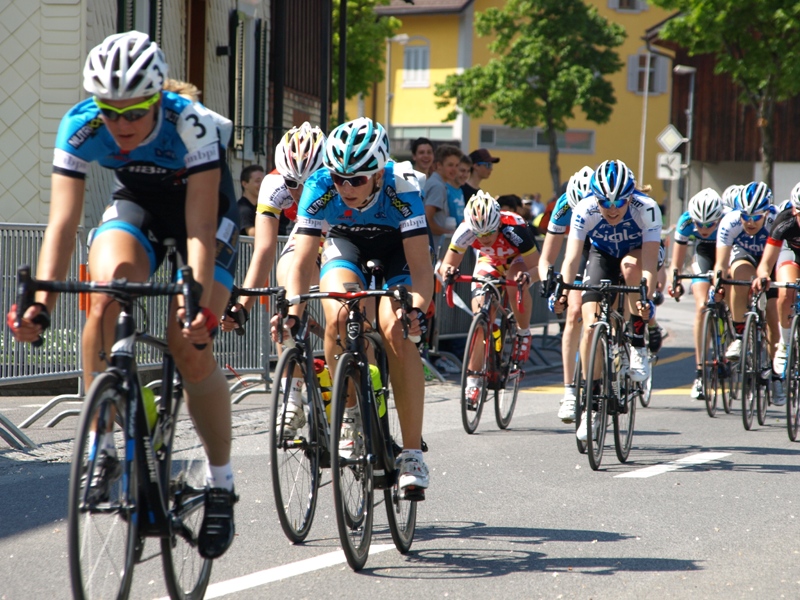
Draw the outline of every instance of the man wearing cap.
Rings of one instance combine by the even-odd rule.
[[[467,181],[462,186],[465,202],[469,200],[472,196],[480,190],[482,181],[489,178],[492,173],[493,165],[499,162],[500,159],[491,155],[488,150],[481,148],[470,153],[469,156],[472,161],[472,166],[471,173]]]

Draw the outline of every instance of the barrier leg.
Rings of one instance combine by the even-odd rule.
[[[20,428],[26,428],[35,422],[54,407],[59,404],[66,401],[83,400],[83,394],[77,393],[79,394],[65,394],[53,398],[42,407],[36,411],[29,417],[20,424]]]
[[[0,428],[0,435],[8,444],[17,449],[22,449],[22,446],[13,438],[15,437],[28,447],[33,448],[38,446],[6,417],[0,412],[0,423],[4,426]]]

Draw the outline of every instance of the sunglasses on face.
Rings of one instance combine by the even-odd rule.
[[[759,213],[751,215],[745,214],[747,213],[742,212],[741,215],[742,220],[748,222],[757,222],[761,220],[765,215],[765,213]]]
[[[476,237],[481,238],[487,238],[495,234],[497,230],[496,229],[485,233],[482,233],[476,234]]]
[[[370,176],[363,175],[359,175],[347,177],[342,176],[336,173],[331,172],[331,176],[333,180],[336,185],[343,186],[347,183],[353,187],[360,187],[368,183]]]
[[[285,185],[288,189],[296,189],[300,187],[302,185],[301,182],[288,178],[284,177],[284,181]]]
[[[699,228],[706,229],[714,227],[719,222],[716,220],[714,221],[708,222],[704,222],[694,221],[696,227]]]
[[[614,201],[607,200],[598,198],[598,202],[599,206],[605,209],[620,208],[624,207],[628,201],[628,197],[624,198],[620,198]]]
[[[156,93],[151,97],[144,101],[121,109],[107,104],[103,102],[95,96],[93,100],[100,110],[104,117],[113,122],[117,122],[121,116],[127,121],[132,122],[137,121],[143,118],[149,113],[152,106],[157,103],[160,97],[160,93]]]
[[[491,169],[493,168],[493,164],[489,162],[478,162],[477,161],[476,166],[482,166]]]

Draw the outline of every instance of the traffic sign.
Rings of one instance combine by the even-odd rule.
[[[685,141],[685,139],[674,125],[670,124],[658,135],[657,140],[667,153],[672,153]]]
[[[657,153],[657,178],[661,180],[670,180],[672,181],[680,179],[681,169],[681,155],[678,153],[668,152],[670,153]]]

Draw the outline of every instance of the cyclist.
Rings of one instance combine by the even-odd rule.
[[[661,228],[660,209],[654,200],[636,190],[633,174],[621,160],[603,161],[591,178],[591,195],[581,201],[574,209],[562,272],[565,281],[574,281],[581,259],[585,239],[590,239],[591,245],[583,279],[584,284],[595,285],[602,280],[618,281],[622,276],[627,285],[638,286],[642,277],[646,277],[649,301],[644,307],[632,294],[627,296],[627,310],[630,314],[630,335],[631,345],[629,373],[632,380],[642,382],[648,378],[650,366],[645,341],[645,323],[656,314],[652,299],[656,284]],[[598,292],[584,292],[582,296],[582,312],[585,331],[598,319],[598,303],[602,297]],[[586,335],[581,340],[582,364],[587,381],[592,380],[595,374],[586,374],[591,336]],[[554,302],[556,313],[566,309],[567,297],[563,295]],[[587,435],[585,415],[576,434],[579,439],[585,440]]]
[[[731,210],[737,209],[737,200],[740,192],[746,186],[735,184],[727,187],[723,192],[721,197],[723,205]]]
[[[309,287],[324,221],[331,227],[325,240],[320,275],[320,290],[325,291],[342,291],[351,284],[368,285],[366,263],[373,258],[384,264],[385,289],[403,283],[412,293],[409,336],[419,336],[427,330],[426,311],[433,294],[433,271],[430,240],[420,190],[414,172],[408,164],[399,165],[390,159],[388,136],[381,125],[363,117],[337,126],[328,137],[323,160],[325,165],[307,180],[299,203],[293,264],[287,279],[287,296],[305,293]],[[412,341],[403,339],[400,308],[394,300],[383,298],[378,310],[381,332],[384,337],[394,393],[398,407],[404,447],[399,459],[399,485],[401,489],[423,491],[429,484],[428,469],[423,460],[421,445],[425,382],[420,354]],[[347,316],[337,301],[322,301],[326,322],[324,347],[330,371],[335,372],[338,351],[337,337],[345,338],[344,323]],[[347,408],[342,433],[344,451],[354,445],[352,424],[361,418],[354,409]],[[296,329],[301,307],[293,306],[286,323]]]
[[[791,190],[789,206],[778,214],[769,233],[764,251],[756,271],[756,277],[753,283],[753,290],[761,290],[761,279],[765,277],[768,286],[774,270],[776,282],[794,282],[800,279],[800,225],[798,217],[800,213],[800,182]],[[773,372],[784,377],[790,336],[791,321],[796,292],[793,288],[779,288],[777,299],[780,338],[775,349],[773,360]],[[775,405],[781,405],[785,399],[784,395],[776,395]]]
[[[687,211],[682,214],[678,220],[674,237],[675,244],[670,270],[682,271],[690,238],[695,239],[695,254],[691,268],[695,275],[710,273],[714,266],[718,226],[722,217],[729,211],[724,206],[718,193],[710,187],[699,192],[690,199]],[[701,357],[703,312],[711,282],[701,279],[692,279],[691,287],[696,306],[694,329],[694,334],[696,361],[696,377],[690,394],[692,399],[703,399],[702,355]],[[684,289],[682,284],[673,289],[671,282],[667,286],[668,295],[678,299],[683,295]]]
[[[230,461],[231,441],[230,397],[228,384],[212,353],[211,342],[232,287],[238,244],[238,210],[232,185],[221,186],[220,146],[214,118],[202,105],[162,89],[168,68],[161,50],[143,33],[134,31],[110,36],[90,52],[84,68],[84,88],[94,96],[77,104],[62,118],[55,145],[51,211],[36,273],[41,279],[63,279],[66,275],[85,198],[85,177],[92,160],[115,172],[116,185],[111,202],[91,244],[88,261],[92,280],[105,281],[123,277],[131,281],[145,281],[156,269],[166,253],[165,238],[175,238],[178,251],[203,286],[201,310],[190,326],[184,329],[174,317],[168,319],[168,342],[182,376],[187,404],[207,452],[209,489],[198,544],[200,555],[216,559],[226,551],[234,537],[233,506],[236,500]],[[112,340],[118,307],[108,296],[93,296],[83,333],[84,378],[89,381],[106,366],[100,355],[111,353],[102,343]],[[49,315],[56,303],[55,293],[39,293],[14,334],[19,341],[33,342],[49,324]],[[106,487],[122,473],[111,435],[101,432],[98,487]],[[173,303],[171,311],[181,316],[184,310]],[[11,308],[9,322],[16,319],[16,309]],[[206,346],[199,351],[193,344]]]
[[[300,127],[294,127],[285,133],[276,148],[275,161],[276,169],[266,176],[261,186],[257,207],[256,229],[252,259],[242,285],[246,287],[257,287],[265,284],[275,260],[277,249],[280,217],[283,213],[291,223],[296,221],[297,205],[309,176],[322,167],[326,137],[321,129],[304,122]],[[289,402],[284,415],[275,416],[284,421],[284,435],[293,438],[297,430],[305,425],[306,417],[302,405],[301,391],[303,379],[299,376],[293,378],[290,384]],[[295,236],[292,232],[279,258],[276,271],[277,285],[285,287],[293,261]],[[244,296],[231,308],[232,312],[242,311],[246,322],[257,298],[252,296]],[[221,320],[224,331],[230,331],[240,326],[234,318],[226,316]],[[313,270],[312,283],[317,284],[319,280],[319,260]]]
[[[585,166],[569,178],[565,193],[558,199],[548,224],[538,268],[540,279],[545,281],[549,266],[554,265],[563,245],[564,235],[568,230],[573,210],[580,200],[591,192],[591,178],[594,172],[590,167]],[[576,392],[574,382],[575,361],[581,332],[581,292],[574,290],[569,292],[567,313],[562,338],[562,352],[564,391],[557,416],[565,423],[573,423],[575,414]],[[586,240],[577,273],[580,280],[586,264],[590,243]]]
[[[477,249],[479,256],[474,269],[474,276],[511,279],[528,288],[534,280],[531,275],[536,273],[539,256],[531,228],[522,217],[512,211],[501,211],[499,203],[490,195],[480,190],[470,198],[465,210],[465,220],[456,230],[438,273],[444,278],[455,271],[461,263],[465,252],[471,247]],[[527,361],[530,352],[531,334],[529,326],[532,308],[532,298],[529,290],[522,296],[523,306],[521,311],[516,301],[510,303],[519,327],[514,348],[514,360],[520,363]],[[470,408],[476,409],[481,390],[478,378],[468,376],[466,394],[471,403]],[[472,311],[477,312],[481,309],[480,284],[473,283]],[[479,369],[480,357],[476,354],[470,357],[470,368]]]

